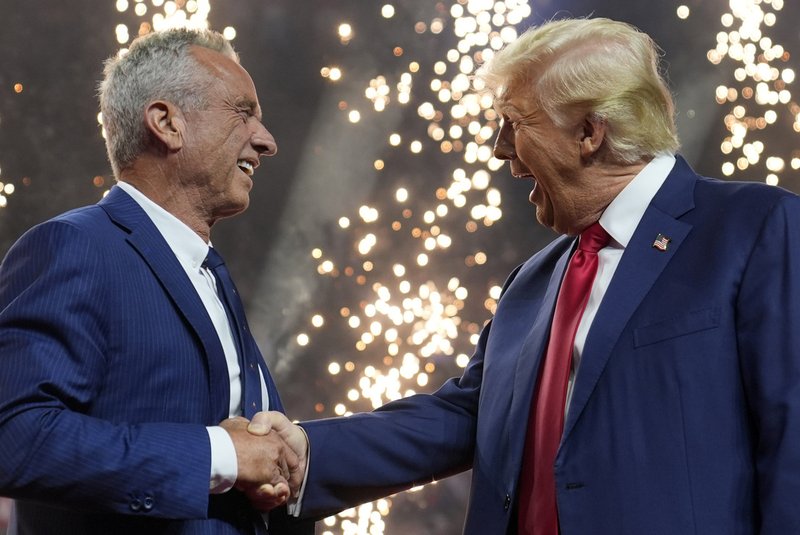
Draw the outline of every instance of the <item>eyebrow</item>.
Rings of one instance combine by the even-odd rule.
[[[518,109],[512,104],[506,93],[494,97],[493,102],[493,106],[496,111],[508,110],[520,113]]]
[[[495,110],[505,122],[507,119],[509,113],[514,114],[521,116],[523,115],[517,108],[512,105],[507,102],[509,101],[505,101],[501,103],[495,103]]]

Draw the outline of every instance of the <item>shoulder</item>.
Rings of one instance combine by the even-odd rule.
[[[98,232],[108,222],[108,218],[104,211],[97,205],[92,205],[71,210],[34,226],[24,233],[17,242],[15,246],[33,241],[46,240],[52,245],[57,244],[60,238],[72,237],[77,239],[81,236],[89,236]]]
[[[696,200],[700,202],[707,201],[726,204],[724,205],[746,208],[759,211],[769,211],[778,204],[785,203],[792,204],[800,201],[800,197],[793,193],[780,187],[758,182],[736,181],[729,181],[700,176],[699,175],[695,189]]]
[[[67,212],[33,227],[23,234],[12,246],[0,265],[0,274],[7,284],[12,281],[23,284],[32,282],[46,273],[54,273],[61,272],[65,282],[70,282],[76,277],[82,278],[87,271],[97,271],[103,262],[104,252],[107,248],[99,237],[103,232],[104,225],[108,225],[108,219],[100,207],[90,206]]]
[[[543,248],[531,256],[520,268],[520,275],[528,275],[543,272],[550,273],[558,261],[565,253],[571,249],[575,241],[575,237],[562,235],[558,237]]]
[[[560,236],[534,254],[526,261],[520,265],[510,274],[505,283],[503,289],[504,295],[510,288],[530,287],[530,285],[547,285],[559,259],[573,247],[575,237],[565,236]]]
[[[102,241],[103,237],[110,233],[115,226],[104,209],[99,205],[90,205],[68,211],[36,225],[28,230],[17,240],[12,249],[44,242],[51,248],[57,249],[63,246],[69,246],[82,242],[89,243]]]
[[[699,177],[695,189],[696,209],[685,217],[693,226],[693,232],[699,243],[703,243],[707,254],[713,251],[717,257],[726,258],[729,266],[751,265],[750,272],[761,276],[781,265],[796,264],[798,257],[792,251],[800,248],[800,196],[782,188],[761,183],[730,181]]]
[[[719,233],[733,236],[740,240],[747,241],[748,236],[754,239],[763,234],[766,228],[771,227],[781,221],[797,221],[800,216],[800,196],[782,188],[762,183],[727,181],[703,177],[699,177],[695,189],[695,213],[691,217],[696,225],[702,225],[715,230]],[[785,228],[789,235],[797,234],[799,229]]]

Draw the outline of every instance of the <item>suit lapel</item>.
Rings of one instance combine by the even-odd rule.
[[[128,232],[127,241],[140,255],[156,277],[179,311],[187,321],[204,348],[208,369],[210,394],[214,413],[211,417],[212,423],[216,423],[228,417],[230,393],[229,376],[223,350],[213,325],[193,285],[186,275],[184,270],[160,233],[138,204],[121,189],[115,187],[99,204],[114,222]]]
[[[546,345],[549,339],[549,332],[556,300],[563,276],[575,243],[573,239],[572,244],[561,256],[552,271],[548,285],[535,320],[526,337],[517,356],[516,369],[509,417],[508,421],[520,423],[526,429],[540,365]],[[510,444],[523,448],[525,433],[520,433],[518,425],[508,426]]]
[[[677,252],[693,226],[677,219],[693,208],[693,195],[696,177],[684,160],[678,156],[678,161],[662,187],[651,202],[625,250],[588,334],[573,391],[569,412],[567,416],[562,443],[567,439],[585,407],[616,345],[623,330],[668,263]],[[665,251],[655,248],[653,244],[659,233],[672,239]]]
[[[279,396],[277,387],[260,352],[259,353],[259,365],[266,384],[269,403],[269,410],[274,411],[285,412],[281,400]]]

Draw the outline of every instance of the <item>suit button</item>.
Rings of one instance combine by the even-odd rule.
[[[142,502],[140,499],[136,498],[130,502],[129,506],[132,511],[137,512],[142,508]]]
[[[504,504],[504,511],[508,511],[509,508],[511,504],[511,497],[508,493],[505,497]]]
[[[146,496],[144,500],[143,501],[143,507],[145,511],[151,511],[154,506],[154,498],[151,496]]]
[[[251,370],[255,370],[256,368],[255,364],[251,362],[249,365],[249,366]]]

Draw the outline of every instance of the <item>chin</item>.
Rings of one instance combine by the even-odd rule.
[[[243,211],[249,207],[250,201],[250,188],[244,188],[231,198],[231,207],[239,212]]]
[[[228,218],[233,217],[244,212],[248,208],[249,204],[249,197],[244,199],[237,202],[232,202],[223,208],[221,218]]]
[[[555,230],[557,233],[558,231],[554,226],[554,221],[545,214],[542,209],[537,206],[536,213],[536,218],[538,223],[543,226]]]

